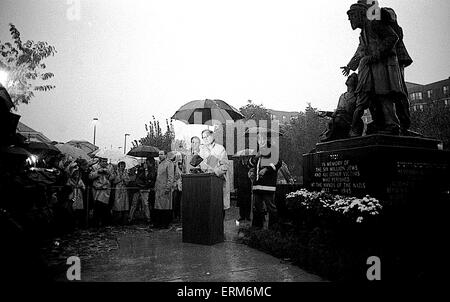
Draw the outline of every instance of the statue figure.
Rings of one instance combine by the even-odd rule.
[[[348,138],[352,123],[353,117],[354,112],[356,107],[356,100],[357,98],[355,93],[358,83],[358,77],[356,73],[352,73],[348,78],[345,83],[347,86],[347,91],[340,96],[337,108],[334,112],[320,112],[319,115],[321,117],[327,117],[332,118],[328,124],[328,128],[321,136],[321,141],[324,142],[335,140]]]
[[[395,31],[399,38],[399,40],[396,45],[396,51],[400,68],[401,74],[403,80],[402,82],[406,95],[402,95],[395,103],[396,108],[396,112],[400,122],[401,134],[406,136],[411,135],[415,136],[418,133],[414,133],[408,130],[410,126],[411,122],[410,117],[410,110],[409,94],[405,83],[404,74],[404,69],[414,63],[408,52],[403,41],[403,29],[399,25],[397,21],[397,16],[394,10],[390,8],[381,8],[381,19],[387,24]]]
[[[392,24],[384,20],[369,20],[366,15],[370,5],[363,1],[352,5],[347,13],[353,30],[361,29],[360,41],[357,51],[346,67],[342,67],[344,75],[348,75],[350,71],[358,69],[358,85],[356,90],[357,100],[350,133],[350,137],[361,136],[364,128],[362,117],[366,109],[370,110],[373,122],[368,125],[367,134],[378,133],[383,134],[400,135],[400,121],[397,113],[401,113],[403,127],[409,127],[409,113],[405,107],[408,96],[404,79],[400,66],[397,50],[402,44],[399,35],[393,28]]]

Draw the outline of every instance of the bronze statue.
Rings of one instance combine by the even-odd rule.
[[[321,136],[321,141],[324,142],[340,139],[344,139],[349,137],[349,133],[351,128],[353,117],[354,112],[356,107],[356,100],[357,98],[355,93],[358,83],[358,77],[356,73],[352,73],[348,78],[345,84],[347,85],[347,91],[340,96],[337,108],[334,112],[320,112],[319,115],[321,117],[327,117],[332,118],[328,124],[328,128]]]
[[[357,51],[346,67],[342,67],[344,75],[348,75],[350,71],[358,69],[358,85],[356,91],[357,97],[356,106],[351,127],[350,136],[362,136],[364,125],[362,119],[365,109],[369,109],[372,116],[373,122],[368,125],[367,134],[375,133],[396,135],[400,135],[400,121],[397,113],[402,112],[402,128],[409,127],[409,112],[405,105],[408,96],[396,48],[401,47],[399,34],[394,29],[391,23],[383,19],[377,20],[369,20],[366,15],[370,5],[363,1],[359,1],[352,5],[347,13],[353,30],[361,29],[360,41]]]

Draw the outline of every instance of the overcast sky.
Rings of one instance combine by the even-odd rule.
[[[308,101],[321,110],[333,110],[341,93],[345,90],[345,79],[338,68],[347,64],[357,47],[359,31],[352,31],[345,12],[354,1],[348,0],[303,1],[295,0],[157,0],[81,0],[77,15],[77,0],[0,0],[0,42],[10,40],[8,23],[14,23],[22,35],[22,40],[46,41],[57,48],[58,54],[47,61],[47,70],[56,74],[52,82],[57,88],[51,92],[38,94],[29,105],[21,105],[18,112],[23,122],[54,140],[65,142],[72,139],[93,140],[92,118],[99,118],[96,141],[101,148],[122,147],[125,133],[130,133],[133,140],[145,135],[144,125],[154,116],[162,120],[169,117],[186,102],[198,99],[222,99],[238,109],[250,100],[276,110],[303,111]],[[405,43],[415,62],[406,72],[407,81],[425,84],[450,77],[450,0],[380,0],[380,5],[395,8],[405,33]],[[179,139],[193,134],[192,126],[184,126],[176,122],[176,131]]]

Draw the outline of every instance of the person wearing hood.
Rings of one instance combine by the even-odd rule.
[[[70,164],[68,170],[69,179],[66,184],[72,188],[72,192],[69,196],[69,199],[72,203],[72,207],[75,219],[75,223],[77,227],[81,227],[83,222],[84,212],[84,208],[83,191],[85,190],[85,186],[81,178],[80,170],[76,162]]]
[[[94,224],[98,227],[107,224],[110,216],[109,209],[110,187],[111,189],[110,181],[112,177],[112,172],[109,168],[107,163],[107,159],[103,158],[100,158],[99,163],[93,167],[93,171],[88,175],[93,182],[93,186],[94,212]]]

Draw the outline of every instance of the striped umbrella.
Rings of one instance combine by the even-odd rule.
[[[200,100],[192,101],[182,106],[171,118],[177,120],[190,124],[214,125],[213,121],[217,121],[224,124],[228,121],[234,121],[239,120],[245,117],[236,109],[225,102],[221,100],[211,100],[207,99],[205,100]]]

